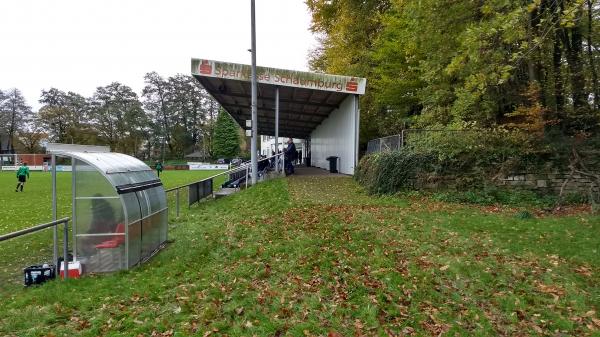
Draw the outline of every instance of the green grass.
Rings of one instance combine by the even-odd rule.
[[[136,336],[227,335],[231,336],[330,335],[336,336],[367,335],[393,336],[397,335],[522,336],[529,335],[598,336],[600,296],[600,217],[583,214],[569,217],[518,217],[512,212],[489,213],[479,208],[422,199],[368,196],[349,178],[294,177],[267,182],[227,198],[200,203],[171,225],[170,234],[173,243],[147,263],[131,271],[47,284],[37,288],[19,290],[4,296],[0,310],[0,335],[43,336],[51,332],[56,336]]]

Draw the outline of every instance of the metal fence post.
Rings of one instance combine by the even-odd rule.
[[[63,267],[64,273],[64,280],[68,279],[68,250],[68,220],[64,222],[64,235],[63,241],[64,239],[63,246],[63,261],[64,269]]]
[[[180,188],[176,189],[176,217],[179,217],[180,213]]]
[[[405,137],[404,136],[405,131],[404,128],[401,132],[401,146],[399,147],[403,148],[404,146],[404,141]]]
[[[249,168],[248,166],[246,168],[246,172],[245,187],[247,190],[248,184],[248,176]]]

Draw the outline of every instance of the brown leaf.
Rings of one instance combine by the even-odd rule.
[[[538,290],[543,293],[550,294],[554,295],[558,297],[563,296],[565,293],[564,289],[554,285],[546,285],[538,282],[537,286]]]
[[[390,330],[386,328],[385,331],[386,335],[389,337],[395,337],[400,336],[396,334]]]
[[[364,326],[362,322],[358,319],[356,319],[354,323],[355,331],[355,336],[363,336],[363,334],[362,330]]]
[[[407,335],[411,335],[415,332],[414,328],[413,328],[409,326],[404,328],[403,327],[402,333]]]
[[[587,277],[591,277],[592,275],[591,268],[587,268],[587,267],[582,266],[580,267],[575,269],[575,271],[579,274]]]

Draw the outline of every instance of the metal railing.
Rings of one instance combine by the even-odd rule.
[[[64,273],[64,279],[68,279],[68,248],[69,226],[70,218],[67,217],[47,223],[41,224],[3,235],[0,235],[0,242],[6,241],[20,237],[52,227],[56,228],[58,225],[63,224],[64,231],[63,238],[63,251]],[[60,266],[58,262],[58,241],[56,235],[53,240],[53,247],[54,257],[53,257],[56,275],[60,275]]]
[[[246,162],[237,167],[231,169],[203,179],[186,184],[164,190],[167,195],[167,199],[169,199],[169,194],[175,193],[175,210],[177,219],[180,215],[181,205],[181,195],[187,192],[189,197],[189,191],[192,186],[204,183],[204,182],[212,180],[214,182],[219,181],[219,177],[227,176],[227,178],[222,180],[226,181],[239,180],[240,178],[244,178],[244,187],[247,188],[249,184],[252,166],[250,162]],[[278,154],[258,160],[259,164],[261,162],[273,160],[274,173],[283,173],[285,165],[285,157],[283,152]],[[261,175],[261,180],[265,180],[265,175]],[[210,192],[214,193],[215,189],[212,183],[213,190]],[[271,167],[270,163],[268,167]]]

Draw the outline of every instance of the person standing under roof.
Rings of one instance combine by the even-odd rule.
[[[29,169],[26,162],[24,162],[19,169],[18,169],[16,174],[18,182],[16,187],[15,192],[18,192],[20,186],[20,191],[23,192],[23,188],[26,181],[29,177],[30,176]]]
[[[286,175],[293,174],[294,172],[294,168],[293,163],[297,158],[297,151],[294,143],[292,138],[288,138],[287,144],[288,143],[287,147],[284,151],[285,159],[285,173]]]

